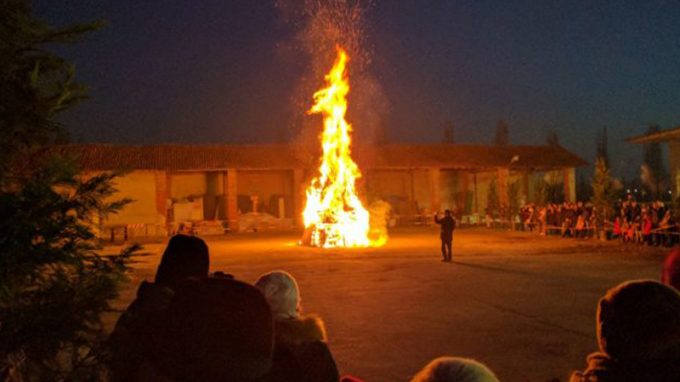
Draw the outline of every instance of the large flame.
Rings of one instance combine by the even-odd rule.
[[[373,241],[369,239],[369,213],[364,207],[356,192],[355,182],[362,174],[350,154],[351,137],[350,139],[351,126],[345,119],[347,104],[346,97],[350,89],[346,72],[348,57],[346,52],[341,47],[337,47],[337,57],[333,67],[325,78],[328,86],[314,93],[315,104],[307,113],[321,113],[324,118],[324,128],[321,138],[323,152],[318,176],[314,178],[306,191],[307,200],[303,215],[305,227],[309,236],[309,244],[320,247],[363,247],[382,244],[383,240]]]

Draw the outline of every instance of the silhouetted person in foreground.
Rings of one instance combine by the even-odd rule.
[[[441,227],[440,237],[441,241],[441,249],[444,262],[448,262],[452,261],[452,250],[453,232],[455,229],[456,223],[449,209],[446,209],[444,217],[440,219],[437,212],[434,217],[435,223],[440,225]]]
[[[138,375],[141,367],[155,350],[158,339],[157,329],[159,324],[167,319],[166,311],[178,290],[198,282],[203,282],[208,278],[209,270],[209,255],[208,248],[204,241],[196,237],[181,235],[175,235],[170,239],[161,259],[154,282],[143,281],[138,289],[136,298],[128,307],[118,320],[109,340],[111,355],[110,364],[113,381],[131,381],[138,380]]]
[[[588,356],[586,370],[573,373],[570,382],[680,382],[680,295],[677,290],[654,281],[642,280],[623,283],[609,290],[600,300],[597,312],[597,335],[600,351]]]
[[[276,271],[261,275],[254,285],[262,291],[271,308],[274,321],[275,349],[275,363],[273,372],[280,380],[302,382],[338,382],[339,374],[335,361],[326,343],[326,333],[323,321],[317,315],[302,315],[300,305],[300,295],[297,283],[293,276],[284,271]]]
[[[273,361],[273,325],[271,311],[268,303],[260,291],[251,285],[227,278],[211,278],[206,281],[197,283],[191,288],[183,288],[178,291],[167,311],[167,318],[159,324],[160,341],[151,358],[151,367],[147,368],[146,380],[225,382],[260,382],[283,381],[270,375]]]
[[[456,357],[440,357],[432,361],[412,378],[411,382],[500,382],[491,370],[481,363],[471,359],[460,358]]]

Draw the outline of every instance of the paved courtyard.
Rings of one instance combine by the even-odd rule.
[[[586,354],[596,349],[594,318],[597,299],[610,287],[624,280],[643,278],[657,278],[665,251],[604,242],[539,237],[533,234],[479,229],[458,229],[454,241],[454,263],[441,263],[436,227],[397,230],[384,248],[355,250],[326,250],[297,247],[297,235],[253,233],[208,240],[211,253],[211,271],[222,270],[250,283],[263,273],[275,269],[289,270],[299,281],[304,310],[324,317],[329,335],[329,344],[342,373],[357,375],[369,382],[405,381],[435,356],[447,355],[473,357],[487,363],[503,381],[544,381],[556,377],[564,381],[572,369],[583,367]],[[139,257],[129,286],[122,295],[118,305],[123,307],[130,302],[140,281],[153,278],[164,245],[145,245],[146,256]]]

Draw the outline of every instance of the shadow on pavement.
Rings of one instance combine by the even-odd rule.
[[[493,266],[476,264],[470,263],[462,262],[458,260],[454,260],[450,262],[452,264],[474,268],[490,271],[497,272],[512,274],[523,275],[534,275],[534,272],[530,272],[514,269],[505,268]]]

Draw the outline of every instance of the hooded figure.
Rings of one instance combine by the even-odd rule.
[[[432,361],[413,377],[412,382],[499,382],[498,379],[491,370],[481,363],[471,359],[452,357],[440,357]]]
[[[169,287],[171,289],[175,289],[188,279],[202,280],[208,278],[209,264],[209,252],[206,243],[201,239],[193,236],[181,235],[175,235],[170,240],[162,256],[156,275],[155,282],[157,285]]]
[[[588,357],[586,371],[576,372],[571,377],[571,382],[680,382],[680,294],[675,290],[655,281],[640,280],[623,283],[609,290],[599,303],[597,314],[597,334],[600,352],[592,354]]]
[[[181,235],[176,235],[170,239],[161,259],[154,284],[143,280],[138,290],[136,298],[120,317],[109,339],[109,346],[111,353],[110,365],[113,381],[126,381],[135,380],[140,368],[153,350],[158,339],[157,325],[166,319],[166,311],[176,291],[186,285],[207,280],[209,272],[209,257],[208,248],[204,241],[196,237]]]
[[[283,271],[275,271],[263,275],[256,281],[255,286],[260,289],[271,307],[274,320],[275,346],[275,362],[273,374],[278,375],[280,380],[319,382],[338,382],[339,374],[334,360],[326,343],[326,334],[323,322],[319,317],[311,315],[303,317],[300,313],[300,297],[298,285],[292,275]]]

